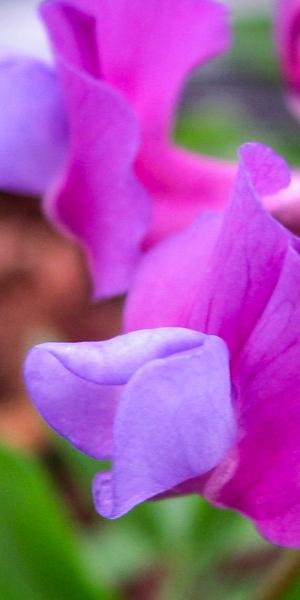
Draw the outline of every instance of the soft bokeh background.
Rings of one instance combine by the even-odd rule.
[[[298,553],[274,547],[259,537],[252,525],[237,514],[214,509],[196,497],[144,504],[119,521],[106,522],[96,515],[91,502],[90,485],[93,474],[104,466],[74,451],[46,428],[32,409],[24,391],[21,365],[27,349],[34,343],[46,340],[100,339],[117,334],[120,322],[121,300],[95,304],[89,301],[90,284],[83,257],[76,247],[53,231],[42,217],[39,198],[22,198],[6,194],[4,189],[0,195],[0,580],[0,600],[226,600],[275,599],[300,600],[300,562]],[[184,92],[174,134],[178,142],[192,149],[233,159],[240,143],[255,139],[271,145],[293,164],[300,165],[300,126],[289,114],[286,108],[272,40],[272,2],[260,0],[230,0],[234,17],[234,44],[231,53],[195,73]],[[47,43],[38,20],[33,20],[35,0],[0,0],[0,51],[19,50],[51,60]]]

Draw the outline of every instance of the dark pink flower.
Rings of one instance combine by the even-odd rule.
[[[107,342],[72,344],[44,344],[33,349],[27,358],[25,370],[28,389],[37,408],[51,426],[81,450],[98,458],[112,458],[112,472],[98,475],[94,482],[94,497],[97,510],[106,517],[116,518],[142,501],[153,497],[189,493],[200,493],[217,505],[239,510],[253,520],[261,532],[273,542],[289,546],[300,546],[300,370],[300,241],[270,216],[261,203],[262,196],[274,194],[289,183],[289,172],[283,160],[266,147],[249,143],[241,149],[239,170],[230,204],[223,215],[204,214],[185,230],[157,244],[143,259],[128,299],[125,322],[128,330],[136,330]]]
[[[267,194],[273,194],[282,186],[288,184],[288,172],[282,161],[264,146],[250,144],[242,148],[240,169],[231,202],[223,217],[210,215],[200,217],[191,227],[158,245],[144,258],[129,297],[125,320],[127,330],[144,327],[181,326],[221,337],[229,348],[231,372],[238,431],[235,442],[225,459],[209,475],[204,482],[200,479],[198,491],[217,504],[237,509],[255,521],[259,530],[273,542],[298,547],[300,543],[300,409],[300,271],[299,240],[269,215],[263,207],[260,198]]]
[[[87,251],[94,279],[94,294],[101,297],[127,290],[143,241],[146,248],[157,239],[189,223],[203,206],[224,206],[235,170],[234,166],[193,154],[175,147],[171,141],[172,126],[182,84],[193,68],[207,61],[228,47],[230,34],[225,7],[213,0],[121,0],[111,1],[63,0],[48,0],[41,6],[41,15],[47,27],[52,44],[57,70],[33,60],[11,59],[3,63],[0,72],[0,186],[10,190],[31,193],[46,193],[45,209],[53,220],[77,238]],[[147,190],[152,202],[152,221],[149,228],[147,201],[140,184]]]

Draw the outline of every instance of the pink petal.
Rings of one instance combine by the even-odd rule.
[[[241,150],[241,163],[231,202],[223,218],[215,216],[201,218],[185,231],[160,244],[147,255],[138,270],[128,298],[125,316],[125,326],[126,330],[152,326],[178,325],[218,335],[226,341],[232,353],[237,353],[247,338],[265,306],[279,277],[290,235],[269,216],[259,201],[258,193],[270,195],[289,183],[288,171],[284,161],[263,145],[247,144]]]
[[[66,14],[70,28],[78,30],[78,11],[71,6],[79,8],[85,13],[85,26],[92,27],[97,41],[94,48],[99,61],[93,60],[93,73],[101,77],[127,96],[139,121],[142,133],[140,147],[135,164],[137,176],[151,194],[153,210],[151,226],[144,247],[148,247],[158,240],[188,224],[203,207],[222,207],[226,204],[236,169],[234,165],[222,161],[196,156],[189,152],[172,147],[169,139],[181,88],[193,68],[201,65],[226,49],[230,42],[230,32],[227,8],[213,0],[150,0],[146,3],[141,0],[118,0],[112,4],[109,0],[104,0],[100,3],[83,0],[72,0],[72,4],[52,0],[45,7],[58,6]],[[82,40],[77,49],[86,63],[87,52]]]
[[[240,166],[231,202],[225,214],[222,227],[209,264],[209,268],[196,297],[190,314],[189,327],[216,334],[225,340],[231,352],[232,358],[238,353],[247,339],[272,293],[281,271],[290,234],[272,219],[259,201],[259,195],[269,195],[289,184],[289,171],[283,159],[263,145],[251,143],[242,147],[240,151]]]
[[[189,319],[195,296],[202,287],[202,281],[205,277],[205,272],[217,239],[222,221],[221,215],[206,213],[197,218],[192,224],[181,232],[159,243],[144,256],[139,265],[126,301],[124,316],[124,329],[129,331],[146,327],[175,326],[183,326]]]
[[[115,90],[99,79],[99,70],[93,19],[73,8],[62,4],[49,2],[44,5],[42,13],[47,25],[56,51],[57,65],[69,119],[70,135],[70,152],[69,163],[59,183],[52,191],[47,202],[47,212],[79,240],[87,252],[93,275],[95,296],[105,296],[122,293],[126,290],[140,253],[140,247],[149,219],[148,201],[143,190],[132,173],[132,166],[138,146],[138,128],[133,114],[124,98]]]
[[[300,450],[299,446],[300,428],[300,257],[291,246],[287,250],[281,274],[270,299],[247,343],[240,357],[236,370],[235,382],[240,393],[239,422],[240,439],[230,460],[226,461],[216,472],[206,491],[208,497],[225,505],[239,510],[256,521],[260,530],[274,543],[291,546],[300,546],[300,481],[299,476]]]
[[[102,76],[117,88],[125,93],[134,107],[143,130],[156,137],[169,132],[172,118],[179,92],[184,80],[193,68],[209,60],[226,49],[230,42],[230,31],[228,21],[228,11],[223,5],[213,0],[142,0],[118,0],[114,2],[104,0],[97,3],[90,2],[90,9],[94,8],[98,24],[98,41],[101,60]],[[85,2],[80,2],[81,6],[86,6]]]
[[[228,203],[236,175],[237,165],[220,160],[202,156],[198,156],[186,150],[178,148],[162,141],[150,139],[143,139],[136,166],[136,171],[140,179],[151,194],[152,206],[152,217],[151,226],[144,243],[144,248],[149,248],[160,240],[190,224],[198,215],[200,211],[207,209],[223,209]]]
[[[261,522],[257,521],[256,526],[258,530],[261,534],[272,542],[287,547],[299,549],[300,529],[299,507],[296,503],[292,508],[288,510],[276,517],[269,520],[266,519]]]
[[[170,139],[180,93],[187,78],[193,69],[200,66],[228,48],[230,41],[230,31],[227,9],[220,3],[209,0],[119,0],[115,4],[105,0],[96,7],[100,57],[103,77],[127,95],[133,107],[141,125],[141,144],[136,163],[136,172],[139,178],[151,195],[153,209],[151,226],[144,247],[152,245],[158,240],[190,223],[202,208],[224,206],[228,200],[229,192],[235,173],[235,166],[221,161],[201,157],[172,146]]]

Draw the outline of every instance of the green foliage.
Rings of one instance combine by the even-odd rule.
[[[111,586],[117,584],[122,585],[129,581],[138,579],[145,573],[161,569],[166,574],[158,600],[179,600],[197,598],[196,591],[197,586],[210,590],[208,597],[218,600],[245,600],[250,598],[249,593],[259,584],[259,577],[253,578],[251,573],[236,581],[219,572],[219,566],[225,558],[235,561],[240,554],[260,555],[261,552],[268,551],[270,547],[256,532],[252,524],[244,519],[239,514],[214,508],[198,496],[185,497],[144,503],[117,521],[105,521],[96,515],[95,526],[90,530],[81,530],[81,547],[82,557],[90,571],[90,576],[96,586],[99,580]],[[64,441],[58,440],[58,447],[75,482],[79,484],[85,497],[91,498],[90,488],[93,475],[102,468],[103,464],[84,456],[73,449]]]
[[[0,557],[0,598],[7,600],[87,600],[111,600],[115,597],[103,587],[96,587],[91,584],[79,558],[78,543],[65,514],[49,480],[41,466],[34,460],[2,448],[0,452]]]

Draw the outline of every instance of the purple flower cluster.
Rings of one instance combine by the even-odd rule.
[[[80,450],[93,457],[112,460],[112,470],[97,475],[92,489],[97,512],[109,518],[119,517],[144,500],[188,493],[201,494],[216,505],[236,509],[253,520],[261,533],[275,543],[300,547],[300,240],[271,216],[285,205],[292,211],[300,195],[298,175],[290,186],[290,176],[285,161],[264,145],[249,142],[240,149],[238,165],[193,155],[171,143],[171,128],[180,89],[189,72],[227,48],[231,37],[225,7],[212,0],[46,0],[40,10],[51,39],[56,69],[29,58],[5,57],[0,66],[0,185],[7,189],[44,194],[45,211],[58,226],[75,237],[86,250],[94,282],[94,295],[103,297],[128,291],[124,315],[124,334],[109,341],[41,344],[30,351],[25,366],[26,385],[36,407],[52,428]],[[300,86],[295,24],[300,22],[300,2],[290,2],[289,24],[281,19],[278,35],[284,65],[294,89]],[[14,88],[14,102],[8,101]]]

